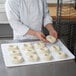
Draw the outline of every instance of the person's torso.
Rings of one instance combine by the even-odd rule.
[[[43,5],[42,0],[20,0],[19,5],[20,19],[22,23],[26,25],[30,28],[37,31],[41,31],[42,26],[43,14]]]

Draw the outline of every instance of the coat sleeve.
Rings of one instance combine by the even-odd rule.
[[[45,27],[48,23],[52,23],[52,18],[49,13],[47,1],[45,0],[43,0],[44,4],[43,3],[43,7],[44,19],[44,25]]]
[[[19,9],[19,0],[6,0],[5,7],[6,13],[8,20],[9,23],[13,30],[14,31],[16,31],[18,36],[22,36],[26,34],[29,29],[29,27],[28,26],[23,24],[20,20]]]

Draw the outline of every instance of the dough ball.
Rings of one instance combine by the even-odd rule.
[[[32,47],[32,44],[30,43],[26,43],[25,42],[24,47]]]
[[[24,62],[24,60],[22,56],[18,55],[14,55],[10,57],[12,58],[12,63],[17,64]]]
[[[38,53],[42,54],[45,53],[49,53],[49,51],[47,47],[45,47],[40,49],[39,48]]]
[[[56,57],[60,59],[66,58],[67,57],[66,53],[62,52],[64,51],[60,51],[56,53]]]
[[[50,51],[54,51],[57,52],[61,50],[61,49],[58,45],[54,44],[56,45],[52,45],[50,48]]]
[[[49,35],[45,38],[51,43],[55,43],[56,42],[56,38],[52,36]]]
[[[27,50],[25,49],[29,50],[27,49],[33,49],[33,47],[31,43],[25,43],[23,46],[23,50]]]
[[[29,56],[28,54],[26,61],[30,62],[37,61],[38,61],[38,56],[35,54],[30,54]]]
[[[13,50],[8,52],[12,55],[19,55],[20,54],[19,50]]]
[[[35,50],[33,49],[28,49],[30,50],[26,50],[24,51],[26,55],[36,54]]]
[[[45,53],[41,55],[41,59],[46,61],[47,59],[47,61],[52,59],[52,56],[50,54],[46,53]]]
[[[44,48],[45,46],[45,45],[42,41],[38,41],[40,42],[34,43],[34,47],[37,48]]]
[[[18,46],[16,45],[9,45],[8,48],[9,51],[18,50],[19,50]]]

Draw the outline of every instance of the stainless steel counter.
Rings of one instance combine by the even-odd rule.
[[[74,60],[64,61],[53,63],[38,64],[34,65],[22,66],[18,67],[8,68],[5,66],[2,54],[1,49],[0,47],[0,76],[76,76],[76,64]],[[0,40],[0,46],[2,43],[13,42],[12,40]],[[13,41],[16,42],[18,41]]]

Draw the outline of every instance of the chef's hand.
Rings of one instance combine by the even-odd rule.
[[[36,32],[35,36],[39,38],[41,41],[46,42],[47,42],[45,35],[41,32]]]
[[[48,24],[44,27],[50,32],[48,33],[56,38],[58,37],[58,35],[52,24],[48,23],[50,24]]]
[[[30,29],[29,30],[27,33],[27,34],[35,36],[41,40],[41,41],[46,42],[47,42],[45,35],[41,32],[38,32],[34,30]]]
[[[58,35],[56,31],[57,30],[52,29],[54,30],[50,30],[49,33],[49,35],[51,35],[57,39]]]

